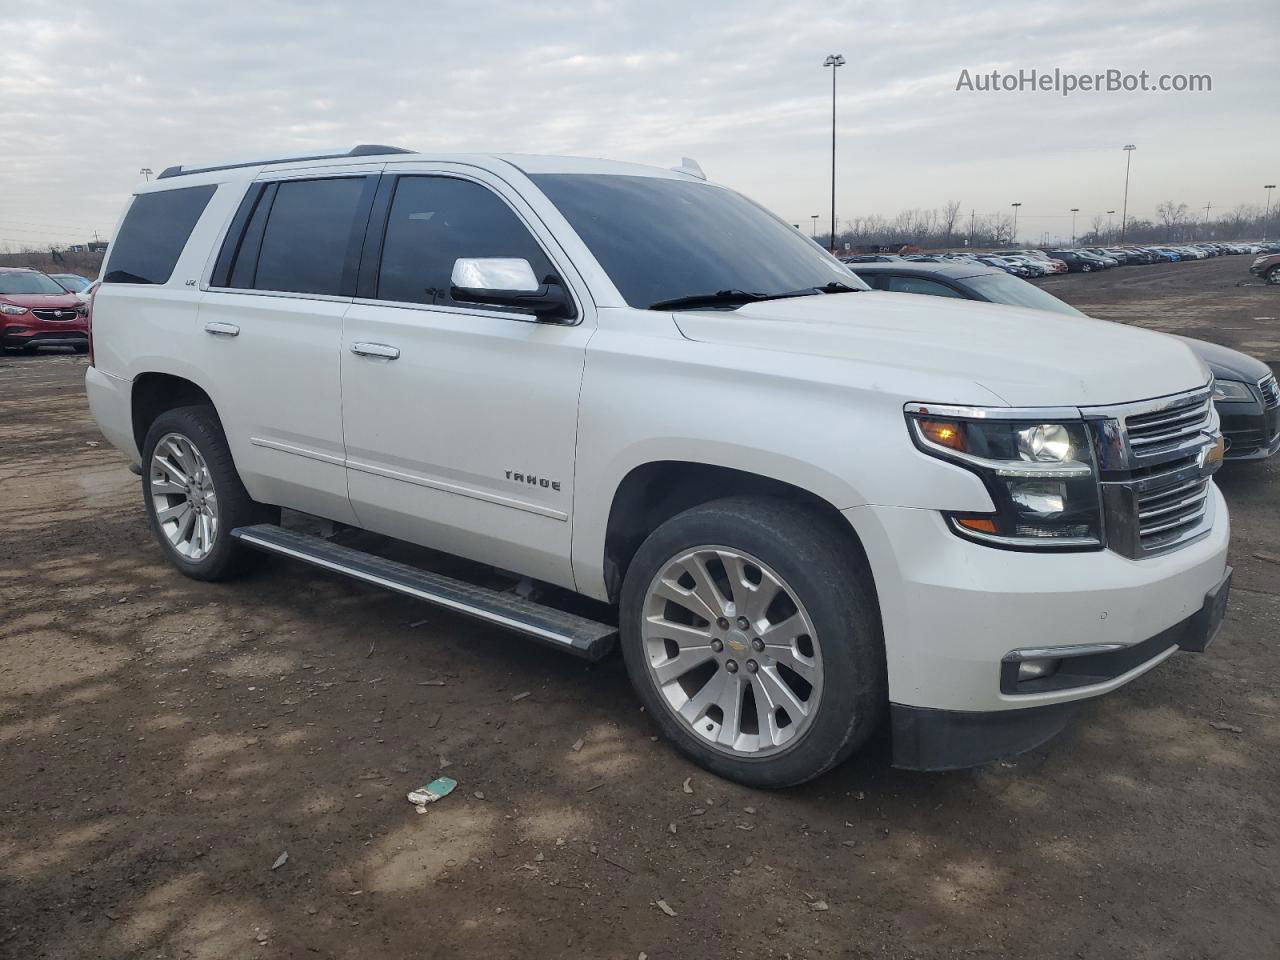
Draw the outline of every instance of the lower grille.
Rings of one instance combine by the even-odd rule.
[[[1210,479],[1197,477],[1189,480],[1175,480],[1170,483],[1152,488],[1136,496],[1139,539],[1144,552],[1153,552],[1165,549],[1177,543],[1200,525],[1207,508]]]

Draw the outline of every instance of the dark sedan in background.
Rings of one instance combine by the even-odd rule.
[[[1226,459],[1234,461],[1262,460],[1280,451],[1280,389],[1273,371],[1263,362],[1238,351],[1204,341],[1180,337],[1207,364],[1215,378],[1215,404],[1228,445]],[[1042,310],[1083,317],[1087,315],[1042,289],[999,269],[970,264],[930,264],[901,261],[850,265],[850,269],[872,288],[885,291],[961,298]]]

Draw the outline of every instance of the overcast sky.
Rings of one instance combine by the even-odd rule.
[[[1130,214],[1149,217],[1165,198],[1217,209],[1264,202],[1263,185],[1280,179],[1280,19],[1267,4],[1172,0],[1034,3],[645,2],[277,2],[157,3],[0,0],[0,246],[86,239],[94,229],[109,234],[143,167],[264,156],[375,141],[423,150],[564,153],[674,165],[686,154],[698,160],[711,178],[747,193],[807,230],[811,213],[829,217],[831,73],[821,62],[832,51],[849,61],[839,72],[838,214],[842,217],[934,207],[953,199],[982,216],[1020,201],[1020,237],[1070,233],[1070,207],[1081,207],[1081,222],[1122,202],[1125,143],[1134,143]],[[957,93],[960,70],[1065,70],[1211,74],[1212,93]]]

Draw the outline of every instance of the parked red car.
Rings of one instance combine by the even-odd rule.
[[[77,296],[71,293],[45,274],[33,269],[0,267],[0,345],[5,350],[21,349],[33,353],[41,346],[72,346],[80,353],[88,350],[88,323],[85,306]]]

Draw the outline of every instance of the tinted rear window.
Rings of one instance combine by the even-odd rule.
[[[262,239],[253,286],[259,290],[335,295],[340,293],[350,244],[365,181],[363,177],[337,179],[286,181],[280,184],[269,214]]]
[[[207,185],[143,194],[135,197],[115,240],[103,279],[108,283],[163,284],[169,280],[178,259],[196,223],[216,190],[216,185]]]

